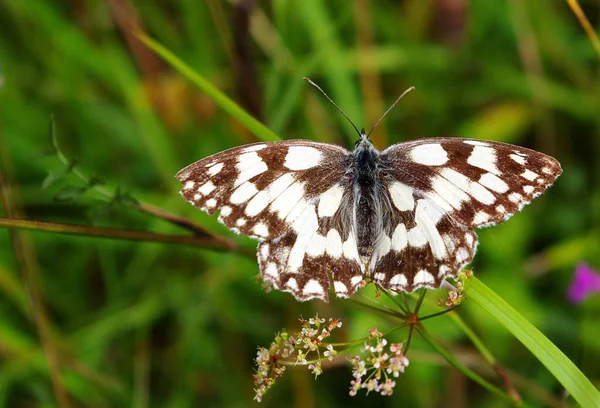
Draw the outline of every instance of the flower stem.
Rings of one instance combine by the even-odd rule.
[[[346,347],[347,349],[357,345],[362,344],[369,339],[369,336],[365,336],[365,337],[354,340],[350,342],[342,343],[328,343],[326,344],[330,344],[334,347]],[[406,322],[401,324],[393,327],[389,329],[382,332],[383,336],[384,336],[398,329],[402,328],[406,326]]]
[[[406,316],[402,314],[397,311],[393,310],[381,305],[376,306],[370,305],[366,303],[359,300],[353,299],[351,299],[351,301],[361,306],[381,313],[398,318],[406,319]]]
[[[454,310],[458,308],[458,306],[454,306],[450,308],[448,308],[439,312],[428,315],[427,316],[419,317],[419,321],[421,321],[436,317],[440,316],[453,311]]]
[[[407,317],[409,313],[409,309],[405,307],[397,300],[395,296],[394,296],[386,290],[382,288],[379,288],[382,292],[396,304],[400,310],[402,310],[404,318],[406,318]]]
[[[415,314],[419,314],[418,313],[421,307],[427,293],[427,289],[423,289],[419,295],[414,311]]]
[[[486,380],[454,358],[451,353],[439,344],[428,332],[423,326],[414,326],[417,331],[430,346],[459,371],[466,376],[486,389],[514,406],[522,407],[526,405],[522,401],[513,399],[510,395],[508,395],[500,388]]]

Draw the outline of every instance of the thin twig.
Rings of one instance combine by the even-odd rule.
[[[370,338],[370,336],[364,336],[366,337],[359,338],[346,343],[327,343],[328,345],[330,344],[334,347],[346,347],[346,349],[348,349],[355,346],[364,344],[364,342],[368,341]],[[398,329],[406,327],[406,323],[401,323],[403,324],[398,325],[386,330],[382,331],[383,336],[385,336],[389,334]]]
[[[162,243],[170,243],[198,247],[218,251],[230,251],[238,253],[251,258],[255,257],[254,251],[227,240],[202,237],[191,235],[171,235],[139,230],[130,230],[114,228],[85,226],[81,225],[18,219],[11,219],[0,217],[0,227],[66,234],[105,238],[138,241],[144,241]]]

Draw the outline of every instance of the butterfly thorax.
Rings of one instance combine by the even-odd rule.
[[[381,226],[382,215],[381,206],[381,178],[379,173],[381,165],[380,160],[380,153],[373,145],[363,133],[360,140],[356,143],[356,147],[353,153],[354,158],[353,187],[354,199],[353,214],[354,224],[356,232],[359,255],[365,260],[369,259],[375,246],[374,237],[378,237]]]

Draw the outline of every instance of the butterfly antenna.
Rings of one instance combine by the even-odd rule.
[[[385,112],[377,121],[370,130],[367,135],[368,138],[370,135],[382,120],[394,107],[406,94],[415,89],[415,87],[411,86],[400,95],[396,100]]]
[[[352,121],[336,103],[325,93],[321,87],[320,87],[309,78],[307,77],[303,77],[303,79],[315,87],[333,104],[341,113],[345,118],[352,126],[359,136],[363,135],[362,134],[355,125]]]

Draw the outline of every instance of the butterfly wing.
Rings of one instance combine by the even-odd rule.
[[[350,182],[345,173],[352,160],[351,153],[339,146],[300,140],[245,145],[216,154],[192,164],[179,172],[176,177],[183,183],[182,195],[190,203],[212,215],[219,209],[219,220],[234,231],[260,240],[258,259],[263,279],[278,289],[290,292],[299,300],[319,298],[327,301],[331,275],[336,293],[340,296],[350,296],[362,280],[362,271],[348,213],[345,209],[352,197],[346,193]]]
[[[369,273],[377,283],[386,288],[409,291],[422,287],[438,287],[447,276],[453,276],[472,260],[476,250],[477,239],[473,229],[503,222],[547,189],[562,172],[560,164],[550,156],[524,148],[504,143],[452,138],[438,138],[413,141],[392,146],[382,152],[382,180],[387,190],[384,202],[392,220],[378,238],[375,250],[369,264]]]

